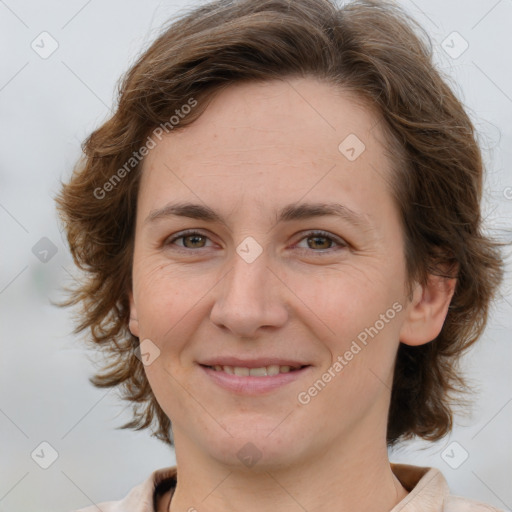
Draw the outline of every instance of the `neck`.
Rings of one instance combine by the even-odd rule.
[[[297,461],[292,464],[258,467],[258,462],[250,468],[228,465],[204,454],[186,436],[174,431],[178,472],[178,482],[170,506],[170,512],[231,512],[243,510],[247,512],[265,511],[296,512],[301,509],[310,512],[319,512],[325,510],[335,510],[339,512],[387,512],[404,499],[407,493],[393,473],[389,463],[385,440],[372,438],[369,432],[358,432],[359,439],[341,440],[323,454]]]

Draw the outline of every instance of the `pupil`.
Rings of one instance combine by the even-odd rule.
[[[320,241],[320,245],[322,245],[321,241],[323,240],[324,242],[324,247],[319,247],[321,248],[328,248],[330,247],[325,247],[326,244],[329,245],[329,243],[326,238],[327,237],[313,237],[311,238],[314,242],[312,243],[315,245],[317,245],[317,242]]]
[[[184,238],[192,241],[192,245],[195,245],[197,241],[202,239],[205,237],[194,235],[190,235]]]

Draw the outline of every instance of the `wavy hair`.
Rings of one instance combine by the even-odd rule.
[[[170,421],[155,399],[140,360],[133,355],[140,341],[128,331],[134,227],[143,149],[156,127],[178,130],[198,119],[215,93],[236,82],[284,79],[296,76],[317,78],[351,92],[376,111],[389,144],[394,169],[390,187],[400,212],[404,236],[408,283],[425,282],[430,273],[457,277],[456,288],[441,332],[436,339],[422,346],[398,345],[387,427],[387,445],[415,436],[430,440],[440,439],[452,429],[453,408],[470,389],[457,364],[462,354],[479,338],[487,322],[489,307],[503,276],[503,262],[498,243],[483,233],[481,210],[483,164],[473,125],[461,103],[433,64],[431,42],[423,30],[399,6],[383,1],[359,0],[340,7],[332,0],[217,0],[195,8],[172,20],[120,81],[117,104],[113,115],[83,142],[83,156],[56,199],[74,261],[83,272],[83,280],[71,291],[67,305],[81,305],[76,332],[89,331],[88,341],[105,355],[103,363],[90,381],[98,387],[118,387],[122,397],[133,404],[133,419],[122,428],[151,429],[156,437],[172,445]],[[180,115],[194,101],[195,105],[185,117]]]

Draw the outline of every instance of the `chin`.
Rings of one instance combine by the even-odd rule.
[[[225,465],[228,469],[239,471],[246,468],[251,471],[271,471],[286,466],[294,464],[300,455],[296,440],[301,439],[301,446],[304,447],[304,433],[290,431],[279,426],[282,418],[277,421],[272,421],[268,417],[265,422],[260,418],[258,423],[255,419],[249,428],[246,421],[236,424],[231,421],[228,434],[207,442],[211,457]]]

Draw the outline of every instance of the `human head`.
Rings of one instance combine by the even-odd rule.
[[[113,117],[90,136],[84,145],[85,157],[61,194],[59,202],[73,256],[78,265],[87,271],[88,275],[71,299],[85,306],[78,330],[90,328],[94,343],[110,354],[109,364],[92,381],[99,386],[121,386],[125,396],[135,404],[133,427],[144,428],[156,420],[157,437],[169,442],[169,420],[155,400],[140,361],[133,354],[140,341],[128,331],[134,230],[138,187],[144,156],[161,131],[175,132],[194,122],[204,111],[216,93],[236,83],[313,76],[353,94],[377,114],[395,168],[391,187],[401,216],[409,284],[426,281],[429,274],[446,274],[457,277],[457,286],[442,330],[433,342],[419,346],[401,344],[397,355],[387,434],[388,444],[415,435],[434,440],[451,430],[451,393],[464,388],[464,380],[452,365],[479,336],[486,322],[489,302],[501,278],[501,263],[493,243],[482,234],[479,202],[482,194],[482,161],[469,118],[460,103],[433,66],[428,46],[413,29],[413,23],[400,10],[384,2],[360,1],[341,8],[326,0],[255,1],[217,1],[195,10],[166,29],[129,71],[120,86],[119,104]]]

